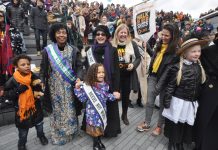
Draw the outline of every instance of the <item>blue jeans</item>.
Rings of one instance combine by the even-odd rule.
[[[19,131],[18,136],[19,136],[18,145],[25,145],[27,141],[27,137],[29,129],[29,128],[24,129],[22,128],[18,128],[18,133]],[[36,126],[35,124],[35,128],[37,132],[37,137],[41,137],[44,136],[43,127],[43,122],[38,123]]]
[[[22,48],[22,53],[26,53],[27,51],[26,46],[23,35],[23,32],[20,32],[20,33],[22,40],[23,47]]]

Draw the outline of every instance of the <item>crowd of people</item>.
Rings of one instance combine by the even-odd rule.
[[[107,138],[119,136],[121,129],[120,118],[127,127],[130,123],[128,117],[128,107],[132,105],[130,99],[131,91],[139,94],[137,104],[142,107],[142,101],[145,100],[145,119],[135,128],[140,132],[145,132],[151,130],[151,122],[156,98],[159,94],[160,107],[157,125],[151,134],[158,137],[162,132],[169,139],[168,150],[190,150],[194,141],[196,150],[217,150],[216,134],[218,130],[218,104],[216,100],[218,87],[218,58],[218,33],[210,37],[214,26],[208,21],[201,20],[194,22],[190,15],[182,12],[157,12],[156,24],[157,32],[147,41],[140,40],[134,37],[134,32],[132,22],[133,10],[122,5],[111,4],[104,7],[102,3],[95,2],[91,3],[77,1],[69,3],[65,0],[63,2],[46,0],[27,1],[13,0],[10,4],[5,7],[5,11],[0,11],[0,29],[1,43],[0,47],[1,75],[0,96],[13,102],[15,109],[15,123],[18,130],[18,150],[25,150],[29,128],[35,126],[37,135],[42,145],[47,145],[48,141],[43,130],[43,110],[48,111],[50,120],[51,143],[55,145],[63,145],[72,141],[74,136],[78,136],[80,125],[77,117],[84,111],[81,129],[93,137],[93,150],[100,150],[106,149],[101,140],[102,135]],[[25,24],[33,29],[35,34],[37,54],[42,56],[39,76],[32,72],[30,66],[31,58],[25,54],[27,50],[23,38]],[[119,99],[122,103],[122,113],[120,117],[118,103]],[[152,57],[150,63],[146,64],[148,56]],[[47,34],[52,43],[47,45]],[[40,35],[41,35],[44,43],[40,45]],[[13,66],[7,62],[13,58]],[[146,82],[140,82],[141,78],[145,78]],[[138,70],[141,70],[141,77]]]

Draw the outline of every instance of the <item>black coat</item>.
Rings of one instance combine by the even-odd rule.
[[[173,64],[178,61],[178,58],[175,53],[166,52],[163,56],[163,58],[156,74],[157,76],[158,81],[166,69],[167,67],[168,66],[172,64]],[[152,74],[153,64],[156,57],[157,56],[157,52],[155,50],[153,57],[152,55],[151,61],[149,67],[149,72],[148,72],[150,76]]]
[[[118,55],[115,47],[112,47],[111,43],[109,48],[110,52],[111,68],[111,81],[109,81],[110,85],[110,89],[112,92],[117,91],[119,91],[120,87],[119,89],[120,83],[120,72],[118,62]],[[103,61],[104,61],[101,56],[105,54],[102,53],[102,54],[93,53],[93,54],[95,58],[98,63],[102,63],[103,65]],[[87,70],[89,67],[88,61],[86,56],[86,59],[84,63]],[[90,47],[88,47],[84,50],[87,52],[88,51]]]
[[[41,102],[38,98],[35,102],[35,104],[36,112],[31,116],[27,119],[22,121],[21,123],[20,118],[17,114],[18,109],[19,110],[18,100],[19,96],[16,92],[16,90],[20,84],[15,80],[13,76],[6,82],[5,87],[5,97],[12,101],[13,101],[15,109],[15,123],[18,128],[30,128],[41,122],[43,119],[43,114],[41,106]],[[37,79],[40,79],[34,74],[32,74],[32,80],[30,81],[33,81]]]
[[[50,91],[48,82],[50,75],[52,71],[52,69],[50,65],[48,55],[46,51],[47,50],[43,50],[42,54],[42,58],[40,66],[40,78],[45,85],[45,92],[43,103],[44,108],[49,112],[52,112],[52,107],[51,102]],[[72,66],[72,69],[76,74],[78,76],[76,77],[81,79],[83,75],[83,64],[81,60],[81,54],[78,49],[74,46],[72,46],[73,50],[73,53],[72,58],[73,62],[71,62]],[[80,103],[76,100],[75,103],[76,106],[77,104],[77,101],[79,106],[77,108],[77,105],[76,108],[77,114],[81,114],[80,113],[81,106]]]
[[[166,85],[164,100],[163,100],[165,109],[170,107],[170,102],[172,98],[172,96],[174,96],[181,99],[192,102],[197,100],[199,98],[199,94],[201,89],[201,77],[202,77],[201,73],[201,69],[199,64],[197,63],[193,63],[189,65],[183,63],[182,71],[182,75],[179,86],[178,84],[177,86],[177,76],[179,69],[179,63],[173,65],[169,71],[168,73],[169,79],[170,77],[167,87]]]
[[[113,137],[117,136],[117,134],[121,133],[120,120],[119,116],[119,112],[118,101],[116,101],[110,102],[112,101],[107,101],[107,126],[104,132],[104,136],[109,137]],[[112,47],[111,43],[110,45],[109,43],[109,49],[110,51],[109,58],[111,62],[110,67],[111,65],[111,81],[109,81],[110,87],[110,92],[119,91],[120,87],[120,72],[118,62],[118,54],[116,48]],[[104,54],[104,50],[100,49],[99,50],[100,53],[98,53],[94,52],[93,54],[96,60],[96,62],[104,64],[103,63],[104,61],[102,57]],[[86,130],[86,121],[85,112],[84,115],[81,129],[84,130]],[[84,63],[85,63],[86,69],[90,68],[89,67],[88,60],[86,59]],[[87,47],[85,50],[87,51],[90,47]]]
[[[199,101],[199,107],[197,115],[196,124],[196,143],[198,150],[217,150],[218,148],[217,136],[218,130],[218,47],[217,45],[213,45],[205,48],[202,50],[201,61],[204,68],[207,76],[207,80],[202,90]]]

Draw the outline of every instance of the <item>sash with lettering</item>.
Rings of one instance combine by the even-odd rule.
[[[89,65],[90,66],[95,63],[96,63],[96,61],[93,54],[91,46],[86,53],[87,53],[87,57]]]
[[[95,108],[99,115],[103,123],[104,130],[106,128],[107,124],[107,119],[105,110],[99,99],[93,90],[91,86],[87,85],[84,83],[83,82],[83,86],[84,90],[92,104]]]
[[[46,47],[45,48],[46,50],[49,57],[49,58],[54,66],[64,79],[66,81],[71,84],[75,82],[76,78],[76,74],[74,72],[71,68],[69,64],[68,60],[64,59],[62,55],[58,49],[58,48],[57,44],[50,44]]]

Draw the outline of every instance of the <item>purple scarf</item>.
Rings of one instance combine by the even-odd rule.
[[[104,60],[103,64],[106,70],[108,82],[111,82],[111,72],[112,74],[111,67],[111,63],[110,48],[110,44],[107,40],[104,44],[99,44],[95,41],[94,40],[94,45],[92,47],[93,53],[97,48],[101,48],[104,49]]]

